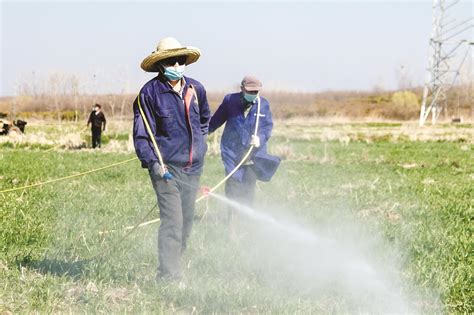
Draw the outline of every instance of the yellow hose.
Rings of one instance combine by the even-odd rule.
[[[209,190],[210,193],[213,192],[228,180],[247,160],[254,148],[255,147],[251,145],[249,149],[240,162],[230,173],[217,184]],[[256,122],[255,126],[254,135],[257,136],[259,124],[260,112],[260,97],[257,97],[257,107]],[[207,193],[206,195],[203,195],[196,200],[196,202],[198,202],[208,197]]]
[[[147,119],[142,109],[140,99],[140,94],[138,97],[138,107],[143,120],[150,138],[154,146],[154,148],[164,172],[165,170],[163,161],[162,156],[150,127]],[[255,147],[251,146],[238,165],[225,177],[217,184],[208,191],[213,192],[228,180],[245,162],[250,155],[254,148]],[[260,97],[257,97],[257,106],[256,123],[254,133],[254,135],[257,135],[260,115]],[[203,195],[196,200],[196,202],[199,202],[207,197],[209,195]]]
[[[14,191],[21,190],[33,187],[39,186],[69,179],[100,171],[109,168],[124,164],[137,159],[137,157],[136,157],[129,159],[109,165],[95,169],[87,171],[77,174],[67,176],[50,180],[43,182],[28,185],[20,187],[13,188],[0,191],[1,194]]]
[[[213,192],[228,180],[245,162],[250,155],[254,148],[255,147],[251,146],[238,165],[224,178],[217,184],[208,191]],[[132,229],[139,227],[148,225],[160,221],[160,217],[146,222],[143,222],[134,226],[130,226],[123,228],[123,230]],[[257,97],[257,109],[255,130],[254,131],[254,135],[257,135],[258,131],[260,114],[260,97]],[[140,102],[139,104],[140,112],[145,123],[148,126],[148,122],[147,122],[142,110],[141,109]],[[205,199],[209,195],[203,195],[196,200],[197,203]],[[116,231],[117,230],[111,230],[109,231],[102,231],[98,233],[104,234]],[[157,150],[157,153],[160,157],[161,155],[156,145],[155,146],[155,150]],[[151,131],[147,131],[149,132],[149,136],[153,139]],[[146,130],[152,130],[149,128]]]
[[[220,181],[220,182],[210,189],[209,188],[209,193],[211,193],[213,192],[223,184],[240,168],[245,162],[250,155],[254,147],[252,145],[240,162],[234,169],[234,170],[230,172],[227,176]],[[199,202],[209,196],[206,194],[204,195],[203,195],[196,200],[196,202]]]
[[[152,131],[150,127],[147,119],[142,108],[140,100],[140,95],[138,95],[138,107],[147,131],[152,142],[160,163],[160,166],[165,174],[166,170],[161,153],[159,149]]]

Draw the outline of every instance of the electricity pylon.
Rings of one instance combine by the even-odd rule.
[[[432,124],[435,124],[442,111],[447,111],[447,91],[455,82],[460,73],[461,68],[468,55],[473,44],[473,39],[459,38],[474,26],[474,16],[457,23],[455,18],[451,17],[446,13],[451,13],[456,6],[461,1],[457,0],[433,0],[433,25],[430,43],[429,64],[427,70],[419,121],[420,126],[424,125],[430,113],[432,116]],[[459,56],[458,53],[463,49],[465,49],[464,55]]]

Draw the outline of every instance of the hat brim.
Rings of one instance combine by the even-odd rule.
[[[259,91],[263,88],[260,86],[243,86],[244,90],[249,91],[247,92],[252,92]]]
[[[183,55],[187,56],[186,65],[192,64],[198,60],[201,54],[200,49],[193,47],[181,47],[183,48],[169,49],[161,51],[155,51],[144,59],[141,64],[141,68],[147,72],[159,72],[159,61],[169,58],[179,56],[183,56]]]

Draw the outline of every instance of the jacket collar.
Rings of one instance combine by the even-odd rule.
[[[251,102],[249,102],[246,100],[245,99],[242,92],[238,93],[240,94],[240,98],[242,106],[243,106],[244,110],[248,108],[253,106],[255,103],[255,101]]]
[[[161,94],[169,92],[175,92],[172,87],[166,79],[159,75],[158,75],[156,80],[158,91]],[[183,76],[182,81],[182,86],[181,91],[184,91],[187,87],[188,84],[185,76]]]

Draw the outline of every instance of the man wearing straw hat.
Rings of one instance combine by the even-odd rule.
[[[226,95],[217,110],[212,116],[209,127],[209,132],[212,133],[226,122],[221,141],[221,154],[226,174],[231,173],[252,146],[253,148],[246,161],[226,182],[225,191],[227,197],[248,205],[253,203],[255,192],[256,180],[269,181],[277,170],[280,162],[279,158],[268,154],[266,144],[271,135],[273,124],[269,103],[266,99],[260,96],[262,85],[261,81],[253,75],[247,75],[242,79],[240,92]],[[257,115],[260,119],[257,127]],[[234,211],[230,211],[230,220]]]
[[[147,168],[158,200],[161,223],[158,234],[158,243],[159,263],[157,279],[178,279],[182,277],[180,262],[182,253],[186,247],[186,243],[191,231],[194,217],[194,205],[207,147],[206,141],[210,112],[205,89],[201,83],[184,75],[186,67],[200,59],[200,49],[182,46],[175,38],[167,37],[159,42],[156,50],[142,61],[141,68],[148,72],[155,72],[159,74],[144,85],[134,103],[134,119],[133,136],[136,153],[143,168]]]

